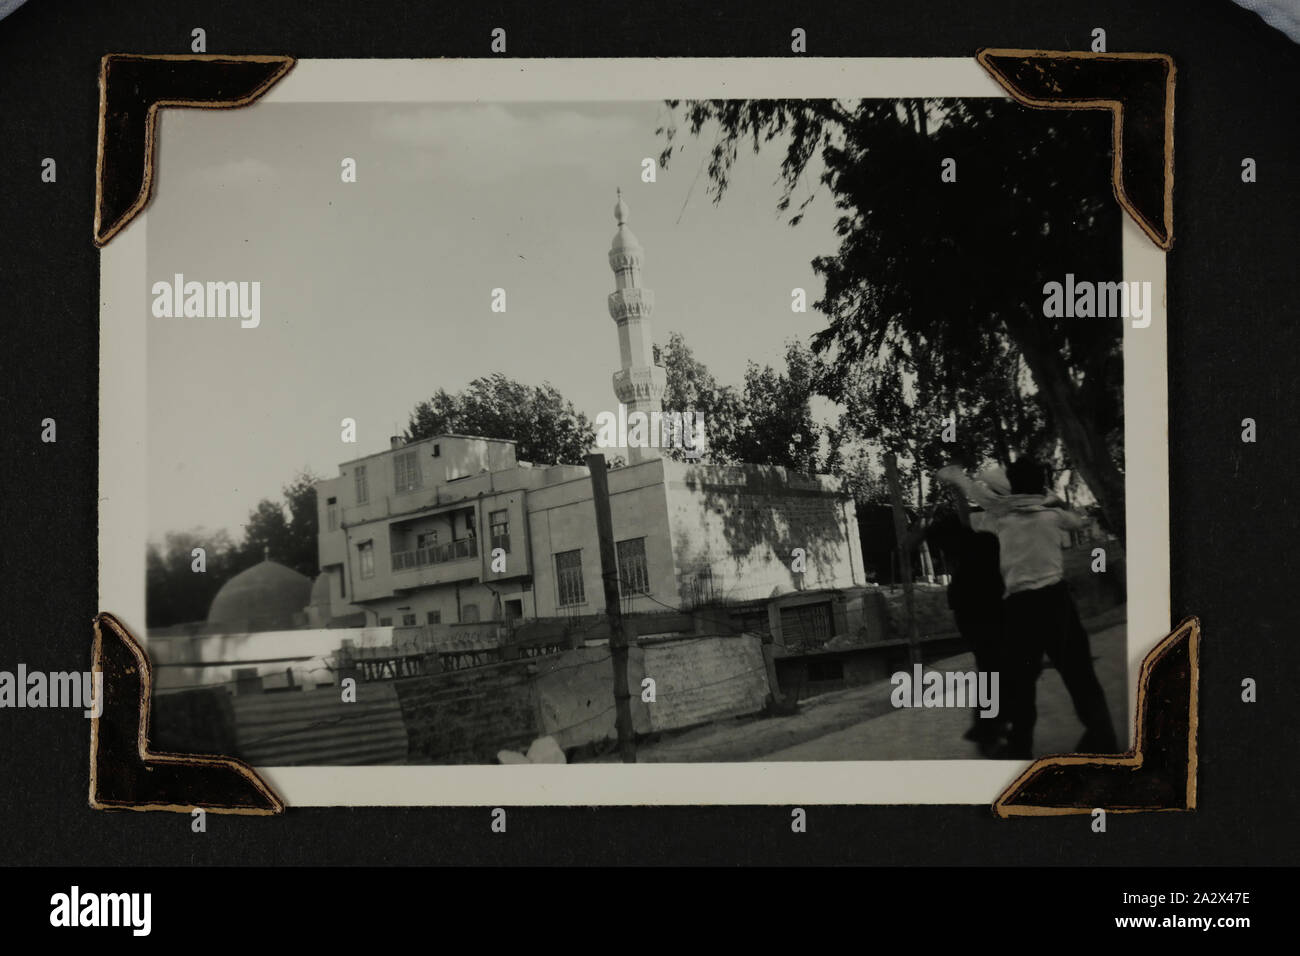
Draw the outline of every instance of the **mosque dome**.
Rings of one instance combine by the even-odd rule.
[[[285,566],[267,559],[237,574],[223,585],[212,600],[207,617],[208,625],[229,624],[251,629],[251,624],[272,629],[292,627],[295,615],[303,611],[309,602],[312,592],[312,580]]]

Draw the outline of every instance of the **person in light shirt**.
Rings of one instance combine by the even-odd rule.
[[[1010,759],[1030,759],[1036,713],[1036,687],[1045,651],[1058,670],[1085,730],[1076,750],[1089,753],[1114,753],[1118,746],[1104,692],[1095,674],[1089,640],[1064,577],[1063,537],[1084,522],[1047,490],[1046,468],[1029,458],[1020,458],[1005,469],[989,469],[973,481],[960,467],[951,464],[939,470],[935,477],[960,489],[983,509],[983,514],[971,515],[972,527],[996,533],[999,543],[1000,567],[1004,583],[1005,671],[1001,681],[1004,697],[1002,712],[1010,723],[1005,750],[999,755]]]

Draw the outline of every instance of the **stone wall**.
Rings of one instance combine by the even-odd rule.
[[[613,667],[609,648],[605,646],[579,649],[537,660],[538,670],[534,683],[539,722],[539,735],[553,736],[561,749],[617,739],[616,716],[613,694]],[[628,667],[631,711],[634,731],[643,735],[651,730],[648,705],[640,699],[640,677],[644,672],[644,651],[638,647],[630,647]]]
[[[648,706],[650,727],[656,731],[678,729],[721,717],[756,713],[764,708],[770,694],[760,638],[748,635],[732,637],[698,637],[645,645],[644,673],[655,680],[656,701]]]
[[[532,662],[518,661],[396,681],[397,694],[407,732],[412,762],[446,764],[496,763],[496,753],[502,749],[525,750],[540,734],[532,683],[535,666]]]
[[[535,739],[551,735],[564,750],[616,741],[613,671],[609,646],[599,646],[406,679],[358,684],[357,703],[343,703],[337,688],[234,696],[219,688],[160,695],[154,700],[154,740],[159,749],[237,755],[263,766],[374,763],[492,764],[502,749],[524,752]],[[639,735],[682,728],[723,717],[758,713],[771,695],[760,639],[756,636],[693,636],[652,641],[629,648],[628,678],[634,732]],[[655,679],[656,700],[650,704],[641,700],[643,677]]]
[[[399,681],[396,685],[413,762],[458,763],[494,763],[499,749],[526,751],[533,739],[550,735],[564,750],[616,740],[612,663],[608,646],[602,645],[536,658]],[[721,717],[757,713],[764,708],[770,693],[760,640],[753,636],[723,637],[706,636],[660,641],[629,649],[628,675],[634,732],[641,734],[682,728]],[[656,681],[656,699],[652,704],[641,701],[641,680],[648,675]]]

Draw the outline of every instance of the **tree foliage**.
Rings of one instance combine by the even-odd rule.
[[[249,513],[242,540],[236,543],[224,529],[213,533],[202,529],[167,533],[161,545],[151,542],[147,547],[146,626],[161,627],[205,620],[211,602],[222,585],[238,573],[268,558],[313,579],[319,572],[317,536],[318,519],[315,483],[321,479],[305,469],[282,488],[283,504],[264,498]],[[204,571],[194,571],[194,548],[204,548]]]
[[[250,513],[240,550],[242,564],[246,567],[268,558],[313,578],[319,573],[317,538],[318,534],[317,498],[314,485],[321,478],[304,470],[282,489],[283,504],[263,498]]]
[[[816,389],[816,361],[808,347],[796,341],[789,341],[786,348],[784,370],[780,371],[750,361],[745,374],[744,393],[745,420],[736,440],[736,457],[742,461],[783,466],[792,470],[812,474],[818,472],[823,429],[813,418],[810,401]]]
[[[714,464],[724,464],[737,461],[737,431],[744,419],[743,400],[736,387],[720,385],[706,365],[697,359],[681,333],[671,331],[667,344],[657,350],[659,362],[666,372],[666,387],[662,402],[665,410],[693,414],[697,412],[703,414],[706,433],[706,448],[698,460]],[[665,455],[680,461],[685,459],[684,448],[662,449]]]
[[[532,386],[513,381],[500,373],[474,379],[465,390],[454,394],[440,388],[429,400],[420,402],[412,411],[406,433],[408,441],[452,433],[515,441],[519,460],[547,464],[583,464],[596,436],[592,423],[551,385]]]
[[[245,567],[239,548],[226,531],[209,532],[202,529],[167,533],[162,544],[150,542],[147,549],[146,562],[146,624],[150,627],[161,627],[205,619],[211,601],[222,584]],[[201,573],[193,571],[194,548],[203,548],[206,570]]]
[[[962,100],[668,101],[674,119],[660,129],[667,142],[660,161],[666,165],[678,147],[681,128],[696,136],[717,129],[708,169],[714,201],[723,199],[741,146],[784,145],[778,206],[797,225],[819,186],[828,189],[840,213],[835,229],[840,248],[812,263],[825,282],[825,295],[816,305],[827,317],[827,327],[813,338],[813,349],[829,363],[820,391],[855,409],[844,429],[877,439],[886,449],[906,442],[918,468],[935,458],[936,423],[952,410],[958,412],[957,433],[967,453],[1002,457],[1060,449],[1057,466],[1076,469],[1121,534],[1124,502],[1122,439],[1122,319],[1056,319],[1043,316],[1042,285],[1071,274],[1097,282],[1121,278],[1120,212],[1109,186],[1110,117],[1103,113],[1038,111],[993,98]],[[943,160],[956,159],[956,181],[942,179]]]
[[[700,460],[714,465],[740,462],[781,466],[808,474],[818,471],[825,430],[813,418],[810,402],[816,390],[818,362],[807,346],[792,340],[787,345],[783,370],[749,361],[742,386],[719,385],[709,368],[696,358],[681,332],[673,332],[659,354],[668,379],[663,402],[666,411],[703,412],[707,438],[705,453]],[[681,449],[670,449],[665,452],[677,460],[685,459]]]

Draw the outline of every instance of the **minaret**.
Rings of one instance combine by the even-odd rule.
[[[608,296],[609,312],[618,329],[621,368],[613,376],[613,385],[618,401],[627,407],[630,435],[634,430],[633,412],[660,412],[666,384],[666,371],[654,363],[653,346],[649,319],[654,305],[653,291],[639,286],[644,250],[627,225],[629,211],[619,189],[615,210],[618,228],[607,259],[615,275],[616,290]],[[629,465],[660,456],[658,447],[633,447],[628,450]],[[659,435],[652,435],[648,421],[642,432],[652,444],[658,444]]]

